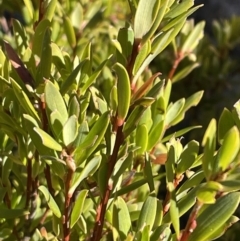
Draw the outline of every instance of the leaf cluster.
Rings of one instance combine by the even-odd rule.
[[[210,122],[201,144],[193,139],[184,145],[180,141],[183,135],[202,126],[190,126],[171,132],[172,127],[184,120],[187,111],[198,104],[203,95],[203,90],[171,102],[172,86],[199,65],[192,63],[178,72],[174,72],[180,62],[193,56],[203,35],[204,21],[195,25],[186,19],[201,6],[195,6],[192,0],[176,1],[172,0],[88,1],[37,1],[24,0],[22,8],[26,26],[16,19],[12,19],[13,34],[3,36],[3,46],[0,50],[0,156],[0,222],[0,240],[92,240],[132,240],[151,241],[164,240],[195,241],[212,240],[220,236],[239,219],[233,215],[239,203],[239,189],[240,109],[238,101],[231,110],[224,109],[218,122],[214,119]],[[171,70],[164,79],[159,72],[152,72],[148,65],[172,45],[176,56]],[[165,179],[166,185],[166,194],[163,200],[158,199],[158,187]],[[180,230],[180,217],[190,210],[190,214],[185,228]],[[126,21],[126,15],[132,16]],[[202,144],[203,153],[199,152]]]

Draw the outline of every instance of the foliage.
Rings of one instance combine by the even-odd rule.
[[[212,22],[212,28],[210,33],[205,33],[202,39],[194,52],[194,56],[190,55],[190,57],[185,59],[179,63],[176,69],[176,76],[181,75],[183,69],[194,66],[194,70],[189,73],[180,80],[176,81],[171,91],[172,96],[172,100],[176,100],[184,96],[190,95],[200,89],[204,90],[204,95],[199,105],[195,108],[192,108],[182,123],[174,129],[176,130],[184,126],[199,123],[204,127],[185,136],[185,140],[190,140],[194,138],[200,139],[204,134],[204,130],[207,126],[210,119],[213,118],[220,117],[223,107],[231,108],[235,102],[239,97],[238,81],[240,76],[239,65],[240,58],[239,57],[240,37],[238,33],[238,27],[240,23],[240,17],[234,16],[230,19]],[[155,59],[151,67],[154,72],[157,68],[164,69],[163,78],[167,77],[171,69],[173,64],[177,59],[172,47],[169,47]],[[181,37],[181,34],[185,34],[186,30],[183,28],[177,38],[176,42],[180,41]]]
[[[12,19],[12,30],[2,35],[3,42],[0,51],[0,79],[1,83],[0,132],[1,169],[0,196],[0,239],[7,240],[124,240],[159,240],[200,241],[217,239],[239,218],[233,215],[239,203],[239,189],[240,107],[237,101],[232,110],[224,109],[217,124],[216,118],[211,120],[201,143],[191,139],[185,146],[181,142],[181,136],[201,126],[190,126],[171,132],[172,127],[184,120],[187,111],[198,104],[203,95],[203,90],[171,102],[172,85],[187,75],[198,66],[196,55],[200,41],[203,37],[204,21],[195,25],[187,18],[201,6],[194,6],[192,0],[176,1],[172,0],[106,1],[41,1],[24,0],[24,6],[19,6],[25,25],[16,19]],[[174,47],[175,61],[170,71],[163,74],[165,78],[160,78],[161,72],[152,72],[149,66],[156,57],[163,54],[170,46]],[[157,198],[159,185],[166,182],[166,194],[163,200]],[[180,229],[180,217],[190,210],[186,228]],[[185,67],[176,72],[176,67],[187,59],[191,60]],[[15,8],[10,4],[5,4],[10,9]]]

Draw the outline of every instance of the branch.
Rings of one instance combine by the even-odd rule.
[[[97,209],[97,215],[94,229],[92,239],[91,237],[91,241],[97,241],[101,239],[104,222],[104,220],[107,204],[111,194],[111,188],[108,184],[108,182],[107,182],[104,194],[100,204]],[[122,132],[123,126],[120,126],[117,130],[116,140],[113,152],[111,156],[109,158],[109,166],[107,176],[107,180],[109,180],[113,171],[115,165],[117,161],[117,158],[119,149],[123,142],[123,134]]]
[[[177,68],[179,64],[183,58],[184,57],[182,53],[179,52],[176,57],[173,64],[172,68],[168,75],[168,79],[169,79],[171,80],[174,75]]]
[[[65,204],[64,208],[63,227],[63,241],[69,241],[70,239],[70,220],[72,208],[72,194],[70,193],[69,192],[71,185],[72,178],[76,168],[74,161],[71,156],[68,156],[67,159],[68,167],[69,167],[66,179],[65,192]]]
[[[187,223],[185,228],[179,241],[187,241],[191,233],[193,232],[197,225],[196,220],[196,219],[198,212],[199,211],[203,204],[204,203],[202,203],[198,201],[197,201],[190,215]]]
[[[123,125],[119,126],[117,124],[117,116],[116,114],[115,119],[113,125],[113,131],[118,134],[116,134],[116,139],[112,155],[109,156],[108,164],[109,166],[107,176],[107,180],[105,189],[103,196],[99,205],[97,209],[97,212],[95,224],[92,237],[91,236],[91,241],[98,241],[101,239],[103,228],[104,223],[104,219],[108,202],[109,198],[110,198],[112,186],[111,188],[108,183],[114,169],[115,163],[116,165],[118,153],[120,148],[123,143],[124,139],[123,132]],[[134,42],[132,52],[130,57],[126,68],[129,76],[130,82],[131,84],[133,76],[132,73],[133,67],[141,46],[140,45],[141,39],[135,39]],[[131,86],[132,92],[133,93],[134,93],[136,89],[135,87],[137,86]]]

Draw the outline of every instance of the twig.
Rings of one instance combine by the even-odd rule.
[[[107,184],[103,197],[99,206],[98,205],[96,221],[94,229],[92,239],[91,237],[91,241],[97,241],[101,239],[102,232],[103,228],[105,214],[108,201],[110,197],[111,191],[111,187]],[[107,176],[107,180],[109,180],[113,171],[115,164],[116,164],[118,152],[121,145],[123,141],[123,135],[122,130],[123,126],[120,126],[117,131],[116,140],[113,152],[111,156],[109,158],[109,166]]]
[[[72,164],[67,166],[69,167],[66,179],[65,192],[65,204],[64,209],[63,226],[63,241],[69,241],[70,239],[70,219],[72,208],[72,193],[69,193],[69,192],[71,185],[72,178],[76,168],[75,165],[74,161],[71,156],[68,156],[67,159],[68,164],[69,162]]]
[[[171,194],[169,190],[167,190],[167,195],[166,193],[165,200],[163,202],[163,215],[164,215],[168,212],[170,207],[169,203],[171,196]],[[182,175],[178,177],[175,177],[173,181],[175,189],[176,189],[180,182],[183,180],[184,176]]]
[[[26,195],[26,199],[25,208],[27,209],[29,206],[30,199],[32,188],[31,189],[32,185],[32,160],[28,158],[27,161],[27,180]]]
[[[134,64],[141,47],[140,45],[141,39],[135,39],[134,42],[131,56],[130,57],[127,64],[127,69],[126,67],[129,77],[129,79],[132,80],[133,76],[132,72],[133,70]],[[136,86],[132,84],[131,86],[132,92],[133,94],[136,90]]]
[[[179,52],[176,57],[173,64],[172,68],[168,75],[168,79],[169,79],[171,80],[174,75],[177,68],[179,64],[183,58],[183,54],[180,52]]]
[[[199,211],[203,204],[204,203],[202,203],[198,201],[197,201],[190,215],[187,223],[185,228],[179,241],[187,241],[190,234],[193,232],[197,225],[196,220],[197,215]]]
[[[39,0],[39,4],[38,13],[39,14],[38,19],[34,24],[34,28],[35,30],[37,26],[43,18],[45,10],[44,7],[44,0]]]
[[[105,186],[103,197],[97,209],[97,212],[95,224],[92,237],[91,236],[91,241],[98,241],[101,239],[103,228],[104,223],[104,219],[108,202],[111,195],[112,187],[109,186],[108,182],[111,176],[114,169],[115,163],[116,165],[118,153],[120,148],[123,143],[124,139],[123,132],[123,125],[119,126],[117,124],[117,117],[116,115],[114,121],[113,126],[113,130],[116,134],[116,139],[112,155],[109,156],[109,160],[108,161],[109,165],[108,169],[106,187]],[[133,77],[132,72],[134,65],[136,59],[140,49],[140,45],[141,39],[135,39],[133,46],[132,52],[127,64],[126,68],[129,76],[130,82],[131,83],[132,83],[132,79]],[[132,92],[133,94],[136,86],[131,86]]]

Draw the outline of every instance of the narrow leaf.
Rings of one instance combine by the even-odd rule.
[[[113,225],[117,230],[119,234],[121,240],[126,240],[126,238],[131,229],[131,221],[128,208],[125,202],[121,197],[117,197],[113,204],[113,221],[112,219]]]
[[[76,201],[75,201],[73,209],[71,215],[71,220],[70,225],[71,223],[71,229],[74,226],[79,219],[82,213],[84,204],[88,193],[88,190],[84,189],[85,190],[81,190],[77,197]]]
[[[137,230],[140,230],[144,228],[144,226],[148,225],[150,226],[150,230],[152,229],[155,219],[157,207],[157,199],[154,194],[150,194],[147,199],[144,203],[142,208],[140,214],[137,225]]]
[[[83,170],[79,172],[77,168],[76,172],[74,174],[72,182],[71,187],[69,190],[69,194],[73,194],[76,189],[83,180],[94,173],[97,169],[99,166],[101,162],[102,157],[98,155],[98,156],[93,157],[86,165],[83,169]]]
[[[33,88],[35,84],[34,85],[34,80],[31,74],[24,65],[20,58],[18,56],[14,49],[12,48],[10,44],[8,44],[5,40],[4,42],[4,46],[7,54],[9,58],[13,68],[14,68],[21,79],[22,80],[24,84],[28,84],[29,85]]]
[[[135,38],[138,39],[142,39],[142,38],[150,29],[153,24],[155,19],[157,15],[157,11],[155,10],[158,10],[160,4],[160,0],[151,0],[147,1],[143,0],[140,0],[138,4],[138,5],[134,21],[134,28]]]
[[[43,194],[46,200],[49,207],[54,214],[55,215],[59,218],[61,217],[61,212],[57,204],[47,188],[44,186],[39,186],[38,188]]]
[[[130,103],[131,92],[130,81],[127,71],[123,65],[122,67],[122,65],[118,63],[114,65],[114,70],[116,71],[118,78],[117,84],[118,96],[118,124],[120,127],[123,123],[127,115],[129,109]]]
[[[196,228],[190,236],[188,240],[191,241],[196,241],[209,240],[208,238],[217,230],[229,219],[236,209],[239,203],[239,194],[238,192],[236,193],[231,193],[224,196],[218,199],[217,200],[215,204],[207,206],[204,210],[198,217],[196,221],[197,221],[197,226]]]

